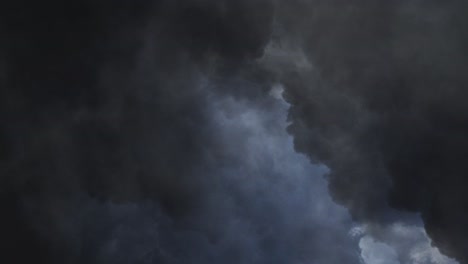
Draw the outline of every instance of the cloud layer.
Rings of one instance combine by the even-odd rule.
[[[463,34],[466,4],[462,1],[350,1],[190,0],[86,1],[72,2],[23,0],[0,4],[0,117],[3,123],[0,133],[0,201],[3,212],[0,221],[1,247],[7,250],[0,257],[0,262],[35,263],[258,263],[349,263],[386,261],[433,261],[434,254],[403,252],[399,245],[405,243],[394,223],[410,224],[409,216],[399,210],[421,213],[426,232],[419,225],[406,231],[419,237],[408,249],[424,243],[422,252],[433,252],[426,233],[440,250],[466,264],[468,244],[464,229],[468,199],[465,193],[466,115],[465,98],[466,39]],[[373,227],[360,239],[347,235],[353,223],[345,211],[332,202],[325,188],[327,184],[334,200],[347,208],[354,220]],[[290,106],[281,100],[283,95]]]

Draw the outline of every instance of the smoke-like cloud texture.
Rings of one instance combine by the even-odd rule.
[[[300,8],[284,3],[288,30],[295,31],[307,57],[316,68],[308,72],[292,73],[285,77],[287,84],[287,99],[293,106],[290,112],[291,125],[288,130],[294,135],[296,148],[300,151],[309,154],[312,159],[323,162],[331,168],[329,179],[331,192],[337,201],[347,206],[358,220],[385,222],[389,220],[387,206],[398,209],[421,213],[428,234],[442,251],[457,258],[463,263],[468,261],[465,225],[468,219],[468,200],[466,194],[466,151],[468,141],[464,138],[467,131],[466,98],[467,39],[463,31],[468,24],[466,17],[467,4],[462,1],[349,1],[304,1],[296,3]],[[294,15],[288,8],[305,11],[310,16]]]
[[[468,263],[465,223],[468,219],[465,171],[467,119],[464,101],[467,39],[464,35],[466,5],[463,1],[303,0],[124,0],[40,1],[19,0],[0,4],[0,181],[0,263],[204,263],[290,263],[441,264]]]

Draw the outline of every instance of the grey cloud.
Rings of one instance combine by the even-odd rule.
[[[466,221],[465,172],[466,141],[463,136],[467,120],[464,99],[466,95],[466,38],[463,30],[467,24],[465,17],[467,5],[462,1],[364,1],[285,1],[280,9],[283,16],[282,31],[287,32],[303,51],[313,69],[304,70],[291,68],[281,73],[286,88],[285,97],[291,104],[289,132],[294,136],[296,149],[308,155],[313,161],[323,162],[330,167],[330,189],[335,200],[349,208],[355,219],[381,223],[391,222],[389,208],[421,213],[428,234],[443,252],[458,259],[462,263],[466,262],[464,225]]]
[[[428,234],[442,251],[465,262],[463,226],[466,218],[463,174],[465,141],[464,77],[466,40],[463,34],[465,4],[461,1],[315,1],[211,1],[207,0],[167,1],[89,1],[71,2],[22,0],[0,4],[1,64],[0,117],[4,124],[0,132],[0,199],[4,217],[0,220],[1,246],[7,249],[1,261],[51,263],[208,262],[230,259],[235,263],[280,263],[311,260],[321,263],[351,263],[357,259],[357,242],[345,235],[351,223],[344,208],[335,207],[326,193],[325,180],[315,176],[325,174],[333,199],[348,208],[356,221],[386,225],[406,216],[390,208],[421,212]],[[285,88],[284,96],[291,106],[288,112],[288,129],[293,139],[284,134],[285,122],[279,122],[287,108],[268,96],[271,86],[280,83]],[[292,145],[316,164],[325,163],[320,169],[292,150]],[[277,85],[273,94],[278,99],[281,88]],[[146,255],[151,246],[157,249]]]
[[[200,195],[197,209],[178,217],[167,212],[156,199],[137,202],[120,202],[102,201],[85,195],[65,202],[49,202],[60,216],[53,218],[60,224],[51,226],[39,220],[49,216],[38,211],[35,216],[41,224],[40,234],[46,236],[53,229],[56,236],[51,242],[66,254],[66,260],[71,263],[295,263],[359,263],[359,257],[357,240],[347,234],[352,225],[350,217],[345,209],[333,203],[327,192],[326,182],[323,176],[328,170],[325,166],[312,165],[305,156],[295,153],[291,136],[286,133],[288,105],[280,99],[268,96],[260,101],[239,100],[234,97],[222,96],[212,93],[207,82],[203,82],[209,97],[216,98],[206,105],[212,115],[209,120],[212,131],[217,131],[212,146],[206,146],[202,160],[189,176],[205,179],[201,186],[210,191]],[[37,208],[37,201],[29,200],[29,208]],[[66,244],[54,244],[64,240]]]
[[[431,240],[420,223],[416,222],[412,224],[399,222],[384,226],[373,224],[355,227],[350,234],[356,237],[360,237],[359,245],[361,249],[361,255],[363,260],[366,264],[381,263],[418,264],[422,263],[443,264],[454,264],[458,262],[445,256],[435,247],[431,244]]]

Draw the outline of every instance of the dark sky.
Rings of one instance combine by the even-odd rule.
[[[464,227],[468,220],[467,180],[468,118],[467,99],[468,39],[463,31],[468,25],[467,4],[460,0],[437,1],[409,0],[134,0],[33,1],[21,0],[0,3],[0,121],[0,263],[73,264],[193,263],[300,264],[468,264],[468,234]]]

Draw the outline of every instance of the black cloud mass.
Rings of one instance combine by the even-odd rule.
[[[0,3],[0,263],[292,263],[371,263],[360,258],[357,240],[348,233],[355,222],[379,227],[404,220],[406,212],[419,213],[435,247],[462,263],[468,263],[468,233],[464,227],[468,220],[468,181],[465,175],[468,168],[468,110],[466,105],[468,74],[467,4],[463,1],[383,0],[134,0],[31,1],[21,0]]]
[[[307,56],[317,68],[313,74],[290,73],[286,80],[288,84],[287,97],[293,106],[290,113],[292,124],[288,129],[295,137],[295,144],[297,149],[328,165],[332,170],[329,176],[331,192],[337,201],[347,206],[356,218],[374,221],[387,221],[387,206],[421,213],[426,228],[436,245],[449,255],[455,256],[463,263],[468,262],[465,224],[468,220],[468,205],[466,171],[468,117],[465,99],[468,95],[466,71],[468,64],[467,49],[468,39],[464,31],[468,24],[466,17],[467,4],[461,1],[349,1],[312,1],[299,4],[302,10],[314,10],[313,14],[304,20],[297,16],[288,17],[299,36]]]

